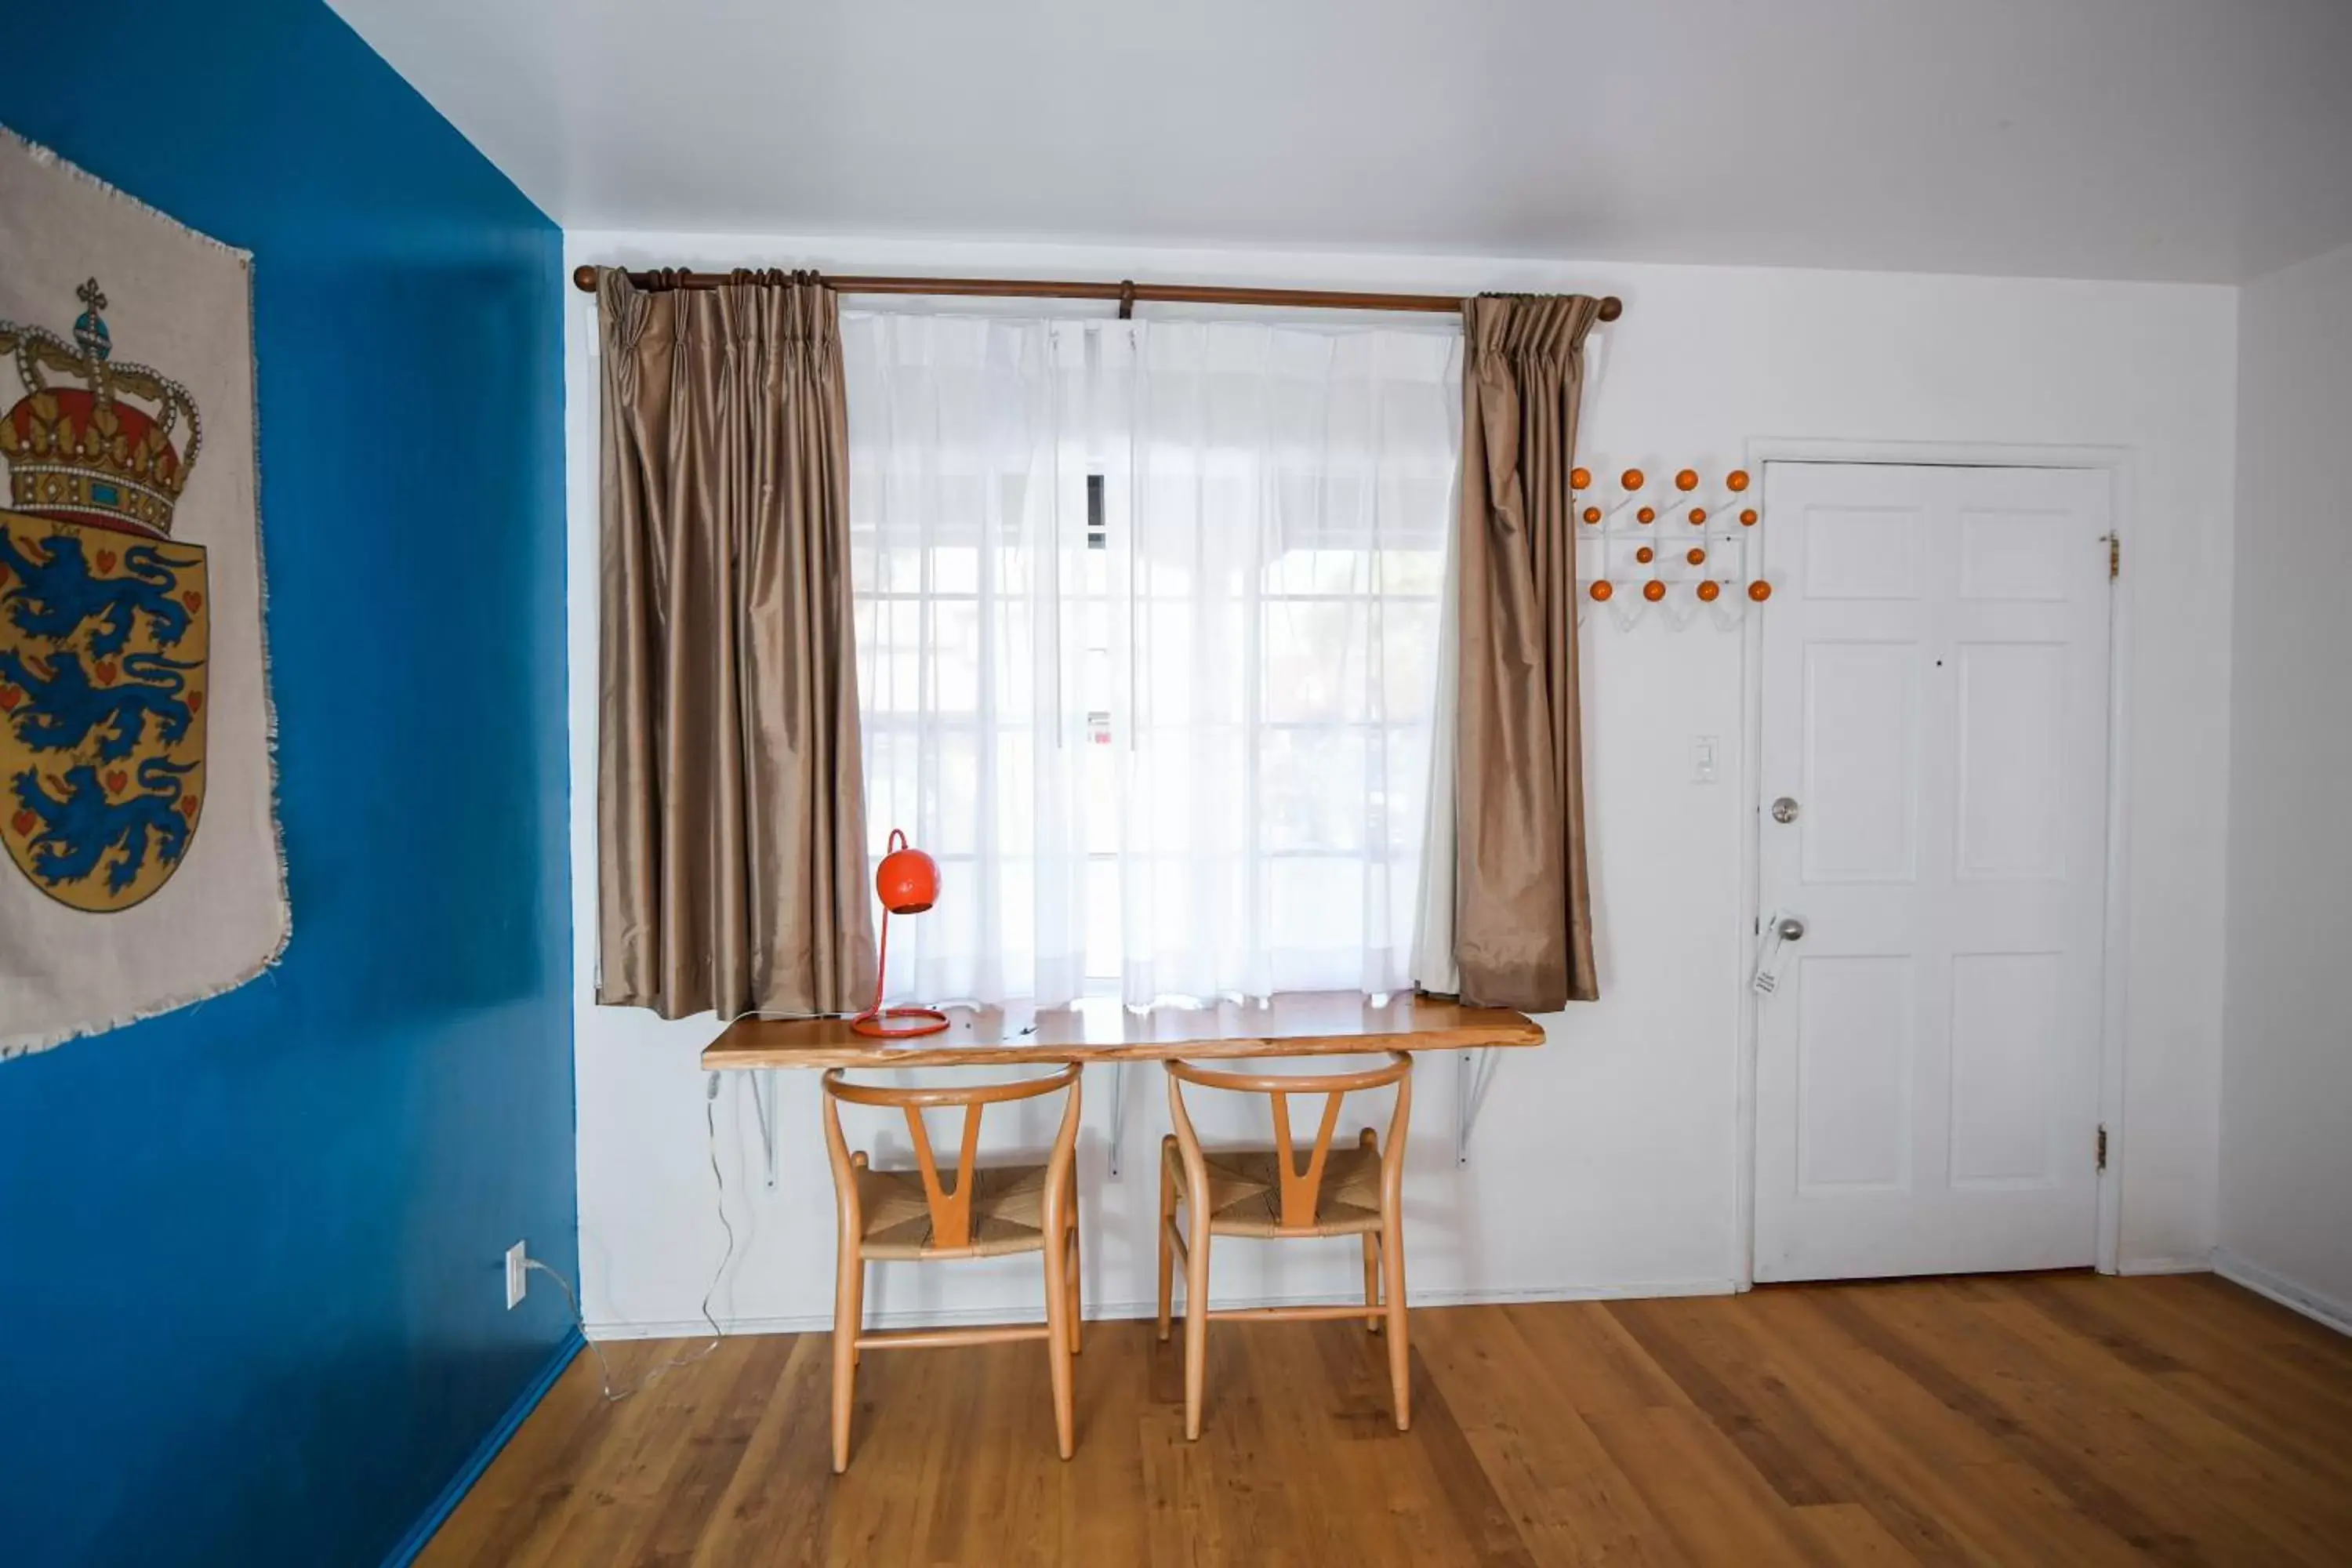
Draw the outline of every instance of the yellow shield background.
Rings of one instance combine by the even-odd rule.
[[[200,547],[0,509],[0,837],[16,868],[48,896],[75,909],[104,913],[129,908],[153,894],[184,861],[196,827],[204,793],[205,681],[209,633],[205,552]]]

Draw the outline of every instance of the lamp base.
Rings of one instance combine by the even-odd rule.
[[[855,1032],[866,1037],[890,1039],[914,1037],[940,1032],[947,1028],[950,1021],[943,1013],[929,1008],[896,1007],[870,1010],[852,1019],[849,1026]]]

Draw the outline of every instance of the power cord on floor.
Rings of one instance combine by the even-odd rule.
[[[610,1363],[598,1342],[588,1335],[577,1292],[564,1274],[536,1258],[526,1257],[522,1263],[525,1269],[544,1273],[555,1281],[565,1296],[575,1325],[599,1365],[601,1395],[605,1402],[617,1403],[643,1391],[666,1373],[705,1359],[718,1349],[723,1335],[710,1306],[717,1289],[731,1260],[737,1243],[736,1232],[726,1213],[723,1177],[716,1148],[715,1103],[719,1090],[721,1075],[710,1074],[706,1088],[707,1152],[718,1194],[717,1215],[727,1239],[721,1258],[701,1300],[700,1314],[712,1331],[709,1342],[691,1352],[659,1363],[633,1384],[615,1390]]]

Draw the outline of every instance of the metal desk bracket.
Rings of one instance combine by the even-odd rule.
[[[760,1069],[753,1073],[754,1101],[764,1157],[764,1180],[767,1189],[775,1190],[779,1185],[778,1111],[777,1099],[780,1069]]]
[[[1498,1055],[1494,1049],[1458,1051],[1454,1151],[1457,1167],[1466,1166],[1470,1160],[1469,1147],[1475,1120],[1491,1088]]]
[[[1110,1180],[1120,1180],[1122,1170],[1122,1148],[1127,1110],[1127,1061],[1115,1061],[1110,1064],[1111,1100],[1108,1173]]]

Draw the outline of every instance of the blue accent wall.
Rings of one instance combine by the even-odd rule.
[[[255,253],[264,548],[293,942],[275,973],[203,1005],[0,1066],[0,1563],[339,1564],[379,1562],[565,1340],[570,1318],[545,1279],[518,1311],[503,1310],[501,1257],[511,1241],[576,1275],[564,688],[559,231],[319,0],[138,1],[107,5],[10,5],[0,121],[205,233]]]

